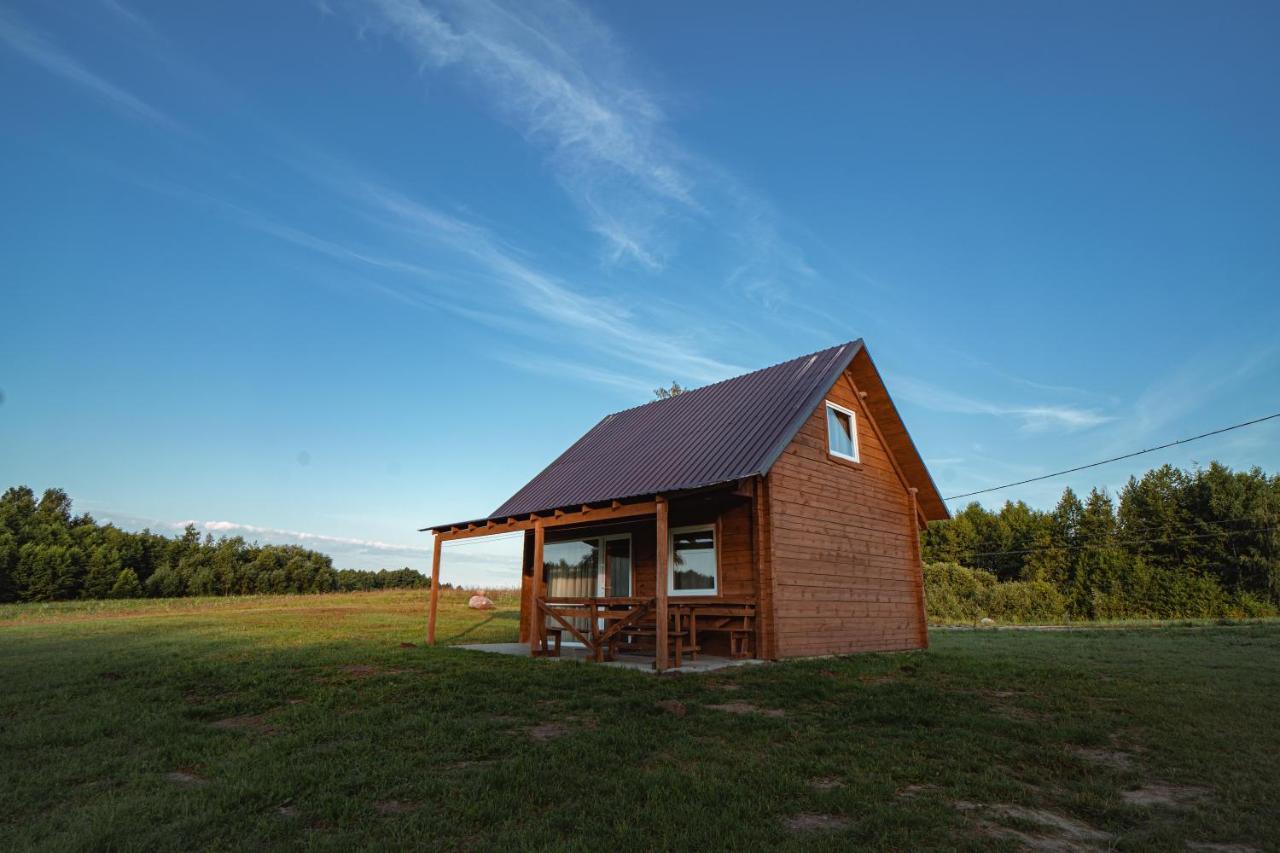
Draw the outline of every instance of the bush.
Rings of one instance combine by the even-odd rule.
[[[1045,581],[1011,581],[997,584],[989,590],[988,606],[990,617],[1002,622],[1022,623],[1035,622],[1062,622],[1067,616],[1066,599],[1055,587]]]
[[[1277,615],[1277,608],[1269,602],[1264,599],[1249,593],[1240,593],[1229,602],[1227,607],[1228,615],[1243,618],[1260,618],[1273,617]]]
[[[118,575],[108,597],[116,599],[137,598],[142,596],[142,586],[136,573],[131,569],[122,569]]]
[[[985,570],[967,568],[955,563],[928,563],[923,566],[928,617],[932,622],[956,622],[971,623],[987,617],[1006,623],[1057,622],[1066,618],[1067,611],[1066,598],[1054,587],[1045,581],[998,581],[995,575]]]
[[[986,616],[984,603],[989,589],[997,583],[995,574],[979,569],[970,569],[955,563],[926,563],[923,568],[928,617],[931,621],[952,622],[974,622]]]

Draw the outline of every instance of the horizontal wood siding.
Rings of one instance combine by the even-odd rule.
[[[825,398],[857,413],[860,465],[833,458],[827,452],[825,401],[819,405],[768,474],[768,515],[771,523],[769,565],[772,587],[773,656],[780,657],[919,648],[926,642],[919,609],[922,575],[915,549],[916,528],[910,496],[848,382],[843,376]]]
[[[735,597],[754,597],[756,592],[752,554],[751,504],[748,500],[723,510],[719,518],[719,583],[721,595]]]

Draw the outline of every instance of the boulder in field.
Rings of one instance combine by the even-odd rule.
[[[470,597],[468,603],[468,607],[472,609],[483,610],[493,610],[495,606],[491,599],[482,594],[477,594]]]

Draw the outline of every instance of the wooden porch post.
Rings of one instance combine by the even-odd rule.
[[[912,516],[910,525],[911,543],[911,550],[917,583],[917,604],[919,623],[919,639],[921,648],[928,648],[927,608],[923,580],[923,567],[920,543],[920,515],[918,506],[917,487],[910,487],[909,491]]]
[[[753,480],[752,497],[752,560],[756,601],[755,618],[755,653],[757,658],[768,659],[772,653],[772,645],[766,630],[766,610],[771,604],[771,598],[766,588],[764,574],[766,570],[765,537],[765,508],[766,496],[764,477],[759,475]]]
[[[531,622],[528,635],[531,655],[535,655],[540,652],[545,634],[545,618],[541,616],[538,606],[538,599],[544,596],[543,580],[544,576],[544,529],[542,520],[539,518],[534,520],[534,543],[532,561],[532,575],[530,583],[530,616]]]
[[[428,625],[427,634],[427,641],[429,645],[435,645],[435,639],[439,593],[439,574],[441,557],[442,537],[437,532],[434,537]]]
[[[668,657],[668,542],[668,503],[662,495],[655,498],[656,534],[656,580],[655,584],[656,598],[655,616],[656,630],[655,643],[656,647],[655,670],[661,672],[666,668]]]

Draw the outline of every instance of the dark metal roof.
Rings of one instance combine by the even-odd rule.
[[[737,480],[766,472],[863,345],[857,340],[645,405],[608,415],[492,514],[493,519],[575,505],[685,490]]]

